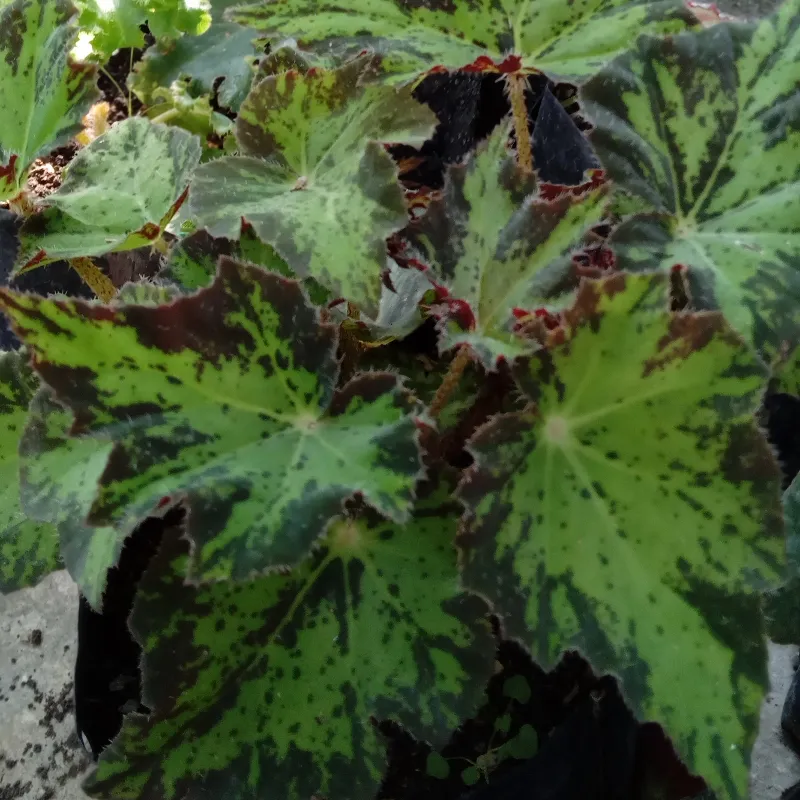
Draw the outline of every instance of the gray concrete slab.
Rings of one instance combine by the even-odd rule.
[[[77,590],[65,571],[50,576],[37,587],[0,598],[0,800],[80,800],[87,796],[80,790],[80,782],[90,763],[75,734],[72,673],[76,652]]]

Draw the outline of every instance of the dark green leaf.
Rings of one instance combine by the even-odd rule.
[[[194,542],[193,573],[202,578],[245,577],[275,565],[297,563],[340,508],[342,501],[358,491],[378,511],[399,522],[408,518],[414,487],[421,470],[412,402],[392,374],[375,373],[358,377],[337,392],[336,332],[321,323],[297,282],[225,259],[210,287],[158,307],[124,305],[114,308],[77,301],[58,301],[1,290],[0,303],[37,356],[36,369],[77,416],[71,433],[111,439],[116,443],[89,516],[90,525],[112,525],[127,533],[166,496],[188,496],[193,504],[187,530]]]
[[[800,216],[800,103],[798,99],[796,66],[800,57],[800,1],[787,0],[773,16],[754,24],[722,23],[696,34],[660,39],[642,38],[632,52],[618,59],[584,87],[581,100],[596,126],[591,141],[617,187],[639,199],[639,213],[624,221],[611,239],[621,269],[669,271],[675,264],[688,265],[691,300],[696,309],[721,309],[730,323],[769,358],[787,342],[793,346],[800,340],[800,315],[795,297],[800,296]]]
[[[131,623],[144,647],[144,700],[153,714],[127,717],[120,737],[104,754],[87,788],[96,796],[117,800],[198,800],[209,795],[234,800],[256,797],[302,800],[321,795],[332,800],[371,800],[385,765],[384,745],[369,718],[394,719],[434,744],[444,744],[453,729],[476,711],[492,669],[494,650],[484,602],[460,590],[453,543],[460,509],[441,491],[425,499],[408,525],[400,526],[369,516],[336,521],[313,556],[291,573],[270,575],[239,585],[223,582],[197,588],[185,584],[185,544],[175,540],[166,545],[145,577]]]
[[[469,446],[477,461],[462,483],[461,494],[475,521],[462,543],[466,549],[465,584],[502,608],[508,634],[524,638],[543,667],[553,665],[565,649],[578,648],[598,670],[617,673],[638,717],[662,722],[692,771],[701,774],[720,795],[730,799],[747,797],[749,753],[758,729],[759,711],[767,686],[765,641],[758,589],[775,584],[783,574],[785,556],[778,466],[754,419],[766,381],[766,370],[717,314],[671,314],[664,310],[662,275],[617,275],[604,281],[584,283],[553,348],[518,365],[517,378],[534,411],[499,416],[478,431]]]

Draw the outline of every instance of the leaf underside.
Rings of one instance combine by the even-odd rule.
[[[537,411],[499,416],[479,430],[469,445],[477,461],[460,486],[461,497],[474,516],[472,532],[462,541],[468,553],[464,584],[490,598],[504,612],[510,634],[522,637],[542,665],[553,665],[565,648],[580,648],[597,669],[616,672],[638,717],[662,721],[689,766],[725,798],[746,797],[749,756],[767,683],[763,626],[757,589],[780,580],[784,557],[778,469],[771,451],[752,420],[765,383],[765,370],[717,313],[673,315],[664,310],[662,275],[617,275],[604,281],[584,283],[568,316],[563,344],[519,364],[516,377]]]

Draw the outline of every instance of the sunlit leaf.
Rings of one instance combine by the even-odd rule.
[[[394,161],[375,140],[416,142],[427,138],[435,119],[431,111],[413,100],[410,93],[366,82],[370,60],[361,59],[335,71],[317,70],[304,75],[294,71],[271,76],[256,84],[241,108],[235,132],[243,155],[218,159],[197,169],[190,198],[191,210],[199,225],[218,237],[238,239],[242,218],[251,224],[259,238],[273,247],[299,277],[312,277],[336,295],[345,297],[371,315],[376,313],[386,255],[385,238],[407,222],[407,212]]]
[[[78,32],[73,19],[76,9],[69,0],[17,0],[0,9],[0,172],[0,200],[12,197],[23,188],[28,168],[36,158],[65,143],[81,130],[81,120],[97,97],[94,67],[73,62],[67,54]]]
[[[177,128],[154,124],[142,118],[131,118],[119,123],[78,153],[72,162],[61,187],[47,198],[45,210],[27,220],[20,233],[21,251],[17,262],[21,270],[65,258],[97,255],[149,245],[159,236],[179,201],[200,158],[200,144],[198,138]]]
[[[495,655],[483,601],[460,590],[453,544],[460,509],[443,490],[424,499],[411,521],[400,527],[370,514],[335,522],[314,555],[289,574],[273,574],[238,586],[225,582],[197,589],[185,584],[186,559],[180,541],[167,544],[145,577],[131,622],[144,644],[144,700],[154,711],[149,717],[128,716],[119,739],[105,752],[87,788],[94,796],[124,800],[193,800],[209,793],[227,798],[272,797],[300,800],[322,795],[332,800],[371,800],[385,765],[384,744],[369,719],[394,719],[431,742],[443,744],[452,729],[477,710]]]
[[[459,492],[475,520],[463,543],[467,551],[465,584],[495,602],[511,635],[523,637],[542,666],[554,665],[564,649],[579,648],[598,670],[616,673],[637,716],[663,723],[689,766],[725,798],[747,798],[749,757],[767,684],[765,642],[758,590],[781,579],[785,557],[778,466],[753,417],[765,385],[766,370],[718,313],[670,314],[664,308],[663,275],[617,275],[604,281],[584,283],[552,348],[518,364],[517,377],[534,410],[499,416],[478,431],[469,446],[477,462],[464,478]]]
[[[787,0],[773,16],[753,24],[721,23],[699,33],[663,39],[642,38],[631,53],[619,58],[583,88],[582,99],[587,114],[596,124],[591,141],[619,190],[632,194],[640,201],[639,212],[625,221],[611,238],[620,268],[632,270],[669,269],[678,263],[688,266],[692,306],[722,310],[729,322],[770,359],[785,341],[794,346],[800,339],[800,192],[800,110],[797,63],[800,58],[800,1]]]
[[[166,496],[188,496],[192,506],[187,529],[196,546],[193,555],[194,572],[203,577],[245,577],[275,565],[297,563],[345,501],[356,492],[381,513],[399,522],[407,519],[420,466],[412,402],[393,375],[378,372],[356,378],[337,391],[336,329],[319,323],[318,314],[295,281],[223,259],[216,280],[207,288],[158,307],[125,305],[114,308],[74,301],[54,301],[2,290],[0,303],[15,323],[15,330],[35,352],[37,371],[77,416],[71,433],[112,439],[116,443],[88,518],[89,524],[110,525],[128,533]]]
[[[103,64],[120,48],[141,48],[145,46],[142,25],[146,23],[151,34],[158,40],[173,40],[184,34],[200,34],[209,27],[210,15],[201,2],[186,2],[182,0],[75,0],[81,12],[79,22],[87,53]]]

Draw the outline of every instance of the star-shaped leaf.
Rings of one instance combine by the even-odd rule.
[[[720,308],[731,324],[770,359],[785,340],[793,345],[800,341],[800,317],[797,299],[800,295],[800,110],[797,65],[800,54],[800,1],[788,0],[771,17],[754,24],[722,23],[696,34],[660,39],[642,38],[631,53],[619,58],[583,88],[582,102],[596,126],[591,142],[619,190],[633,194],[639,201],[639,212],[623,222],[611,239],[620,268],[630,270],[668,269],[679,263],[689,267],[691,301],[695,308]]]
[[[116,442],[87,521],[93,525],[112,525],[128,534],[166,496],[188,496],[193,506],[187,529],[195,543],[193,572],[202,578],[245,577],[275,565],[297,563],[340,508],[342,501],[357,492],[378,511],[399,522],[407,518],[420,465],[412,401],[393,375],[374,373],[357,377],[337,392],[336,331],[323,324],[296,281],[223,259],[216,280],[207,288],[158,307],[126,305],[114,308],[77,301],[52,300],[0,290],[0,304],[14,322],[15,330],[35,352],[35,368],[77,416],[70,434],[109,438]]]
[[[200,159],[201,147],[198,138],[178,128],[152,123],[142,118],[131,118],[119,123],[78,153],[71,163],[61,187],[47,198],[45,210],[27,220],[20,234],[21,250],[17,260],[20,271],[65,258],[92,256],[150,245],[161,233],[181,202],[192,173]]]
[[[697,19],[680,0],[577,0],[567,3],[560,0],[438,0],[422,3],[417,0],[354,0],[345,4],[334,0],[265,0],[230,10],[228,18],[262,31],[268,37],[296,39],[300,47],[316,53],[346,57],[369,48],[385,56],[384,68],[395,80],[408,81],[438,65],[451,69],[461,68],[486,55],[500,63],[510,54],[520,57],[524,67],[542,71],[556,78],[586,77],[626,48],[639,33],[675,33],[697,25]]]
[[[94,67],[73,62],[67,55],[78,33],[73,19],[77,10],[69,0],[16,0],[0,9],[0,143],[0,200],[14,197],[24,186],[28,168],[37,157],[44,155],[65,142],[82,129],[81,120],[97,97]]]
[[[195,176],[190,201],[193,217],[214,236],[238,239],[242,217],[253,226],[258,237],[274,247],[299,277],[313,277],[337,296],[345,297],[371,315],[376,313],[386,255],[385,238],[407,223],[407,212],[394,161],[375,140],[422,142],[431,132],[435,118],[430,110],[413,100],[410,93],[367,82],[371,59],[359,59],[338,70],[313,70],[306,74],[292,71],[268,77],[256,84],[243,104],[238,117],[236,134],[242,156],[225,157],[201,166]]]
[[[758,589],[779,581],[785,561],[779,471],[767,442],[753,422],[766,380],[764,367],[718,313],[670,314],[663,307],[663,275],[616,275],[603,281],[584,283],[552,347],[518,364],[517,379],[534,410],[499,416],[479,430],[469,445],[476,461],[459,490],[475,521],[463,542],[466,549],[465,584],[502,608],[510,635],[523,637],[542,666],[553,665],[565,649],[580,649],[598,670],[616,672],[637,715],[664,724],[690,768],[704,777],[721,798],[747,798],[749,753],[758,729],[759,711],[767,685],[765,641]]]
[[[598,188],[577,202],[568,197],[549,203],[535,199],[535,179],[519,169],[513,156],[507,152],[508,127],[503,125],[465,166],[450,167],[442,199],[433,201],[424,216],[410,226],[406,235],[421,260],[430,267],[431,279],[447,288],[449,296],[467,304],[471,313],[468,326],[461,320],[446,321],[439,347],[444,351],[462,343],[473,347],[488,370],[494,368],[500,356],[510,360],[533,349],[534,345],[513,333],[514,308],[529,309],[548,303],[568,286],[572,270],[570,252],[580,246],[582,234],[602,216],[604,191]]]
[[[29,519],[22,509],[20,501],[19,461],[18,448],[28,414],[28,407],[36,388],[36,377],[27,364],[27,357],[18,352],[0,354],[0,592],[4,593],[34,585],[52,571],[60,568],[58,538],[52,525]]]
[[[451,730],[476,711],[495,656],[483,601],[462,592],[459,584],[453,542],[458,523],[459,507],[441,488],[424,499],[409,524],[399,526],[370,514],[336,521],[313,556],[289,574],[272,574],[238,586],[225,582],[197,588],[185,584],[185,545],[175,540],[165,545],[144,578],[131,623],[144,647],[144,700],[153,711],[149,717],[129,715],[118,738],[103,755],[86,788],[95,796],[127,800],[195,800],[210,793],[234,800],[247,797],[275,797],[297,800],[323,795],[331,800],[368,800],[373,797],[385,765],[384,745],[369,718],[394,719],[431,742],[445,742]]]
[[[53,525],[53,540],[60,544],[61,557],[69,573],[93,608],[100,610],[108,570],[117,564],[125,536],[124,532],[115,530],[111,526],[91,527],[84,523],[97,491],[98,482],[104,470],[114,443],[91,437],[69,437],[73,414],[55,402],[50,391],[42,387],[31,401],[29,419],[20,443],[20,492],[22,507],[29,517]]]

